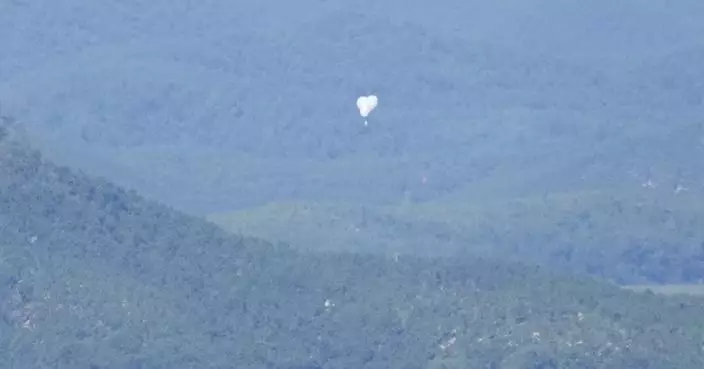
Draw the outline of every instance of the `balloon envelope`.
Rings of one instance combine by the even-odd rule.
[[[360,112],[361,116],[366,118],[371,111],[377,106],[378,100],[377,96],[373,95],[367,96],[362,96],[357,99],[357,106]]]

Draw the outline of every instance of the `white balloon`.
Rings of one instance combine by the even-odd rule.
[[[360,96],[357,100],[357,106],[359,110],[362,117],[366,118],[371,111],[377,106],[378,100],[377,96],[373,95],[367,96]]]

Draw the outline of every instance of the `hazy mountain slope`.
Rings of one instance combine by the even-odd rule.
[[[547,273],[539,269],[472,258],[438,259],[406,258],[392,259],[351,254],[305,254],[252,239],[232,238],[211,224],[151,202],[111,184],[57,166],[14,139],[14,132],[0,140],[0,230],[2,266],[0,357],[4,367],[107,368],[263,368],[267,367],[384,368],[490,367],[517,368],[536,365],[573,368],[617,368],[647,365],[653,368],[689,368],[701,365],[702,305],[693,299],[668,300],[654,295],[637,295],[606,284]]]
[[[319,250],[350,250],[390,255],[399,254],[447,255],[452,254],[489,255],[506,260],[530,261],[549,267],[606,278],[619,283],[698,283],[703,277],[704,251],[702,247],[704,220],[699,206],[701,195],[684,192],[673,194],[669,189],[622,189],[607,191],[585,191],[539,197],[512,198],[503,201],[482,199],[477,197],[419,204],[379,207],[314,202],[276,203],[250,210],[212,215],[211,219],[234,233],[245,232],[269,239],[286,241],[297,247]]]
[[[698,147],[675,133],[686,130],[694,141],[704,136],[699,127],[704,91],[696,76],[702,45],[701,5],[693,1],[667,2],[560,2],[539,0],[491,2],[444,0],[430,8],[422,1],[363,2],[315,1],[265,3],[210,0],[193,7],[187,1],[109,1],[99,7],[84,0],[49,4],[7,3],[0,17],[7,31],[0,36],[0,101],[5,109],[32,125],[31,132],[55,158],[152,195],[182,209],[202,213],[255,205],[271,200],[326,199],[374,204],[395,202],[403,196],[404,187],[418,180],[419,172],[428,172],[438,186],[428,199],[465,187],[469,191],[493,188],[493,184],[511,182],[506,193],[573,189],[585,171],[608,186],[623,179],[630,168],[647,172],[664,145],[691,151]],[[360,93],[376,92],[382,100],[369,130],[362,130],[353,102]],[[669,172],[700,172],[695,162],[669,156],[659,163]],[[671,136],[671,140],[652,145],[652,141]],[[241,200],[229,194],[246,190]],[[232,173],[257,173],[233,178]]]

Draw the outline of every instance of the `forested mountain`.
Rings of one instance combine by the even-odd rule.
[[[305,248],[445,255],[463,253],[510,257],[608,278],[621,283],[692,283],[702,279],[702,219],[697,205],[704,198],[704,177],[700,157],[704,156],[704,88],[701,64],[704,60],[704,8],[697,1],[589,1],[504,0],[495,2],[444,0],[430,8],[421,1],[356,2],[303,0],[297,3],[207,0],[195,7],[186,1],[106,1],[98,5],[86,0],[43,4],[12,2],[1,4],[0,109],[25,121],[30,140],[56,161],[97,175],[192,214],[208,215],[235,233],[240,229]],[[357,95],[375,92],[381,100],[365,128],[353,105]],[[313,216],[291,217],[290,205],[312,209]]]
[[[553,273],[540,268],[473,257],[447,259],[403,256],[397,258],[349,253],[307,253],[252,238],[232,236],[208,222],[145,199],[134,192],[53,163],[28,146],[16,124],[6,121],[0,128],[0,348],[0,367],[42,368],[452,368],[483,367],[506,368],[696,368],[702,365],[702,317],[704,305],[695,298],[670,298],[624,291],[614,285]]]
[[[670,297],[623,290],[613,283],[701,283],[704,276],[704,219],[699,205],[704,199],[704,37],[704,4],[699,1],[453,0],[359,0],[241,1],[129,0],[29,2],[19,0],[0,3],[0,368],[219,368],[348,369],[701,368],[704,360],[704,305],[699,297]],[[373,93],[380,99],[366,127],[354,106],[356,97]]]

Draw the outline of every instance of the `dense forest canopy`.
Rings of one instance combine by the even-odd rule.
[[[702,363],[702,301],[694,297],[669,297],[625,291],[614,285],[515,263],[476,257],[431,258],[336,252],[302,252],[253,238],[230,235],[210,223],[146,199],[111,183],[56,165],[14,138],[19,134],[5,128],[0,145],[0,297],[0,367],[109,368],[459,368],[476,367],[517,368],[694,368]]]
[[[0,1],[0,359],[0,368],[173,368],[394,369],[701,368],[704,358],[701,283],[704,277],[704,219],[699,205],[704,195],[704,68],[704,3],[693,0],[608,0],[388,1],[301,0],[296,2],[149,0],[70,0],[58,2]],[[354,100],[372,94],[380,100],[365,126]]]

